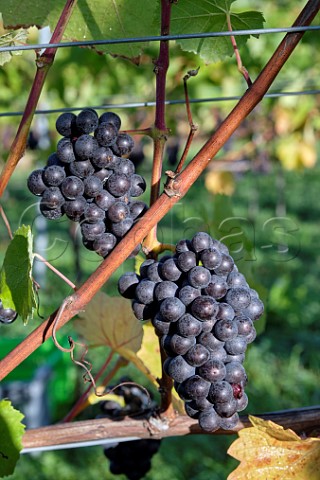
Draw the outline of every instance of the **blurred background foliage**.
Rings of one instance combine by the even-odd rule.
[[[266,302],[266,314],[259,327],[261,334],[249,349],[245,363],[249,378],[247,390],[250,402],[246,412],[254,413],[319,404],[319,357],[320,343],[317,321],[320,315],[319,294],[320,257],[318,235],[320,210],[319,197],[320,170],[319,165],[320,95],[313,94],[264,99],[228,142],[198,181],[159,225],[159,240],[173,243],[203,229],[226,241],[240,269],[248,275],[252,286],[258,289]],[[157,55],[157,45],[152,43],[143,54],[139,67],[121,59],[96,54],[85,48],[59,49],[39,104],[39,109],[74,108],[154,100],[153,60]],[[37,166],[42,166],[55,147],[58,137],[54,127],[58,113],[35,116],[28,149],[11,180],[5,196],[4,208],[14,231],[21,223],[32,224],[36,249],[72,280],[83,281],[101,263],[99,257],[79,246],[76,228],[64,219],[51,223],[39,218],[34,200],[26,187],[26,176]],[[153,468],[146,478],[156,480],[167,478],[195,480],[222,480],[236,464],[225,452],[233,437],[213,437],[202,435],[165,439],[153,462]],[[183,53],[172,41],[167,93],[169,100],[183,99],[183,77],[188,70],[200,66],[199,75],[189,82],[189,98],[216,98],[241,95],[247,87],[238,71],[234,57],[212,65],[205,65],[195,55]],[[52,366],[45,395],[50,423],[61,420],[83,390],[81,375],[65,355],[59,353],[49,341],[12,373],[6,381],[30,381],[44,362]],[[100,447],[68,451],[50,452],[22,456],[12,479],[34,478],[38,480],[115,478],[110,472]],[[319,89],[320,67],[320,39],[317,32],[308,32],[273,84],[271,92],[289,92]],[[35,265],[35,277],[41,285],[39,314],[29,325],[0,326],[0,352],[2,357],[60,304],[71,289],[49,271]],[[35,60],[33,52],[25,52],[0,69],[0,113],[22,111],[35,73]],[[195,154],[235,104],[233,99],[192,104],[193,120],[199,127],[189,157]],[[239,0],[235,5],[238,10],[255,9],[263,11],[267,27],[290,26],[305,3],[288,0],[273,2]],[[164,170],[173,169],[182,152],[189,129],[184,105],[169,105],[167,111],[167,119],[171,134],[167,146]],[[243,62],[254,80],[282,38],[282,34],[273,34],[250,40],[241,52]],[[115,109],[122,118],[124,130],[149,126],[154,122],[154,107]],[[21,116],[0,116],[0,164],[5,161]],[[135,136],[137,170],[149,180],[152,162],[152,143],[147,139]],[[134,269],[133,259],[121,266],[103,288],[108,294],[116,295],[116,282],[122,272]],[[106,349],[100,348],[89,353],[96,372],[107,356]],[[127,374],[147,387],[152,388],[132,365],[119,371],[119,376]],[[0,264],[9,240],[2,224],[0,242]],[[99,406],[86,409],[80,418],[91,418],[99,414]],[[32,28],[29,41],[38,41],[38,32]],[[73,332],[71,324],[63,329],[62,338]],[[17,395],[17,407],[21,401],[21,396]],[[148,191],[143,197],[148,202]],[[20,392],[25,390],[22,382]]]

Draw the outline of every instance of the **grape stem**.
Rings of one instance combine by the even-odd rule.
[[[13,238],[13,236],[9,221],[6,215],[2,206],[0,204],[0,213],[4,223],[8,232],[8,234],[11,241]]]
[[[28,136],[34,113],[48,73],[50,68],[53,63],[57,49],[48,47],[36,60],[37,69],[27,102],[17,133],[10,149],[9,156],[0,176],[0,198],[1,198],[11,177],[12,174],[21,158],[23,157],[27,142]],[[78,0],[67,0],[51,38],[50,43],[59,43],[61,40],[74,8]]]
[[[247,70],[243,65],[241,58],[240,52],[238,48],[235,36],[230,36],[230,39],[234,50],[237,63],[239,72],[242,74],[249,88],[252,84],[252,83],[251,79]],[[228,29],[231,33],[233,31],[231,22],[231,18],[229,13],[228,12],[226,16],[227,18],[227,23]]]
[[[303,32],[294,32],[286,35],[266,65],[252,85],[245,93],[230,113],[181,173],[174,181],[173,187],[179,191],[180,196],[184,196],[213,158],[228,140],[242,122],[263,98],[273,82],[303,36]],[[73,302],[67,305],[59,321],[59,329],[84,308],[110,277],[113,273],[127,258],[134,249],[146,236],[152,227],[156,225],[174,205],[180,198],[176,196],[169,196],[164,192],[138,222],[132,228],[123,239],[91,275],[77,290],[72,296]],[[0,362],[0,380],[4,379],[7,375],[51,336],[53,323],[56,313],[55,311],[47,320],[43,322],[25,339]],[[308,0],[293,26],[306,26],[310,24],[320,9],[320,0]]]
[[[37,253],[32,254],[42,262],[58,276],[74,290],[76,289],[76,285],[63,274],[51,264],[43,257],[39,254]]]

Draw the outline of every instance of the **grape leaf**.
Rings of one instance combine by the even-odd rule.
[[[15,466],[19,458],[20,452],[22,448],[22,437],[24,433],[25,426],[21,422],[24,416],[21,412],[13,408],[10,401],[6,400],[1,400],[0,403],[0,477],[11,475],[14,472]]]
[[[0,47],[15,46],[25,43],[27,38],[28,32],[24,29],[20,29],[17,33],[13,32],[9,32],[5,34],[0,36]],[[0,52],[0,67],[11,60],[13,55],[21,55],[21,51],[11,51],[13,52],[7,51],[9,52]]]
[[[205,186],[208,191],[213,194],[229,195],[230,197],[234,193],[235,189],[235,183],[233,174],[231,172],[223,171],[215,171],[213,170],[206,173],[205,178]]]
[[[32,251],[32,235],[30,227],[22,225],[15,233],[7,249],[0,274],[0,297],[3,304],[4,308],[12,308],[20,315],[26,324],[33,315],[34,310],[37,306],[37,304],[32,277],[33,254]]]
[[[195,2],[192,0],[184,0],[176,4],[172,10],[171,31],[172,34],[184,34],[212,32],[214,31],[219,32],[228,30],[227,17],[230,13],[231,24],[233,30],[238,30],[258,28],[262,28],[264,20],[262,13],[255,11],[250,11],[239,13],[230,12],[231,4],[237,0],[199,0]],[[176,41],[183,50],[198,54],[207,63],[215,62],[233,55],[233,48],[229,37],[213,37],[204,39],[184,39]],[[241,48],[251,35],[236,36],[238,48]]]
[[[229,475],[228,480],[281,480],[285,479],[300,480],[315,480],[319,479],[320,464],[320,438],[312,438],[302,439],[294,432],[290,429],[286,430],[282,427],[270,421],[266,421],[255,417],[249,416],[252,427],[243,429],[239,433],[239,438],[233,442],[228,451],[229,454],[241,462],[234,472]]]
[[[157,34],[157,28],[153,22],[155,13],[158,7],[157,2],[153,1],[148,2],[133,0],[78,0],[65,32],[64,39],[75,41],[140,37]],[[35,25],[39,28],[48,25],[53,30],[56,24],[65,4],[65,0],[48,0],[44,2],[40,0],[25,1],[17,0],[7,0],[1,8],[5,28],[15,28]],[[126,57],[133,59],[139,55],[146,44],[137,43],[131,44],[97,46],[98,51]]]

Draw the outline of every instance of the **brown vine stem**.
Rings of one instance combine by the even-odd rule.
[[[0,176],[0,199],[4,192],[14,170],[20,159],[23,157],[31,124],[37,104],[43,88],[47,75],[55,57],[56,52],[56,48],[47,48],[40,57],[36,60],[37,69],[36,73],[27,102],[17,133],[10,150],[9,156]],[[58,43],[60,42],[77,1],[78,0],[67,0],[51,38],[50,43]]]
[[[76,285],[63,274],[46,260],[46,259],[39,254],[38,253],[34,253],[34,257],[38,258],[41,262],[42,262],[58,276],[74,290],[76,289]]]
[[[239,72],[242,74],[249,88],[252,84],[252,81],[247,70],[243,65],[240,53],[237,44],[235,36],[230,36],[230,39],[234,50],[237,63]],[[230,14],[229,13],[226,15],[227,19],[228,30],[232,33],[232,27]]]
[[[207,166],[212,159],[231,136],[241,123],[261,100],[304,34],[299,32],[297,33],[288,33],[281,42],[269,61],[255,81],[215,132],[173,183],[172,197],[163,193],[144,215],[110,254],[72,296],[72,303],[67,305],[60,319],[59,327],[63,326],[80,311],[84,308],[110,277],[115,270],[120,266],[133,250],[145,237],[152,227],[156,225],[173,206],[189,189]],[[37,328],[0,362],[0,381],[4,378],[46,340],[51,337],[53,321],[55,317],[55,312]],[[320,9],[320,0],[309,0],[295,22],[293,26],[308,26]]]
[[[23,448],[38,448],[78,443],[101,440],[114,439],[130,437],[147,438],[161,438],[193,434],[204,434],[203,430],[199,427],[198,422],[184,415],[179,415],[172,419],[169,424],[163,423],[153,424],[144,420],[126,418],[119,422],[109,420],[105,418],[82,421],[66,424],[60,424],[27,430],[22,438]],[[316,406],[256,415],[257,417],[272,421],[285,428],[289,428],[302,435],[313,435],[320,427],[320,407]],[[234,429],[229,431],[218,430],[209,435],[227,435],[234,434],[241,430],[252,426],[247,416],[240,416],[240,420]]]
[[[13,237],[12,231],[10,225],[10,224],[2,206],[0,204],[0,213],[7,230],[9,237],[12,241]]]

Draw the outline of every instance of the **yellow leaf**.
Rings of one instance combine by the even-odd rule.
[[[222,194],[230,196],[234,193],[235,187],[233,173],[220,171],[221,172],[213,171],[209,171],[205,176],[205,185],[208,191],[214,194]]]
[[[290,429],[286,430],[273,422],[250,416],[249,418],[253,426],[249,428],[242,429],[239,433],[239,437],[229,448],[228,453],[242,463],[228,476],[228,480],[319,480],[320,464],[320,438],[310,438],[303,440],[294,432]]]
[[[110,297],[100,291],[87,306],[86,310],[78,315],[79,317],[74,324],[76,329],[87,341],[92,346],[107,346],[128,360],[130,360],[131,352],[134,353],[140,349],[143,335],[143,329],[141,323],[135,318],[131,309],[131,305],[129,301],[121,297]]]

